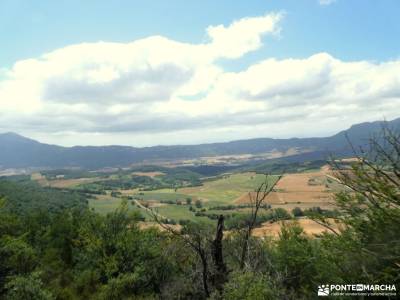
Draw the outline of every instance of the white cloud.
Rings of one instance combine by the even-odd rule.
[[[282,17],[282,13],[278,14],[271,14],[261,17],[245,18],[234,22],[227,27],[223,25],[211,26],[207,28],[207,33],[211,39],[211,43],[209,46],[213,53],[216,57],[237,58],[248,52],[256,50],[262,46],[261,38],[263,34],[268,33],[276,34],[279,30],[278,23]]]
[[[337,1],[338,0],[319,0],[319,4],[322,5],[329,5]]]
[[[266,136],[298,136],[327,134],[360,121],[397,117],[396,113],[400,111],[400,61],[374,63],[366,61],[344,62],[326,53],[319,53],[303,59],[281,59],[268,58],[252,65],[242,72],[226,72],[218,63],[218,58],[235,59],[262,47],[262,35],[278,33],[281,14],[268,14],[261,17],[245,18],[228,25],[211,26],[207,28],[208,42],[196,44],[183,43],[158,36],[154,36],[127,43],[111,43],[105,42],[78,44],[59,49],[35,59],[19,61],[9,70],[3,70],[0,82],[0,128],[4,131],[15,131],[53,143],[76,144],[127,144],[136,145],[188,143]]]

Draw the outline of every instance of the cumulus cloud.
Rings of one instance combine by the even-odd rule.
[[[281,19],[283,14],[271,14],[269,15],[260,17],[246,18],[234,22],[226,28],[224,25],[212,26],[208,27],[207,30],[208,35],[211,39],[211,43],[209,46],[215,57],[238,58],[248,52],[253,51],[261,47],[262,43],[261,38],[263,34],[268,33],[275,34],[279,32],[279,27],[276,26]]]
[[[218,63],[220,58],[237,59],[262,47],[264,34],[274,35],[279,32],[282,14],[273,13],[262,16],[238,20],[229,25],[210,26],[206,29],[208,41],[196,44],[185,43],[158,36],[154,36],[126,43],[97,42],[73,45],[45,54],[38,58],[16,62],[12,68],[2,71],[0,82],[0,128],[4,131],[15,131],[50,142],[69,144],[108,144],[112,143],[138,145],[182,143],[190,143],[265,136],[297,136],[326,134],[360,121],[395,117],[400,107],[400,61],[375,63],[366,61],[345,62],[326,53],[319,53],[303,59],[280,59],[270,58],[257,62],[240,72],[227,72]]]

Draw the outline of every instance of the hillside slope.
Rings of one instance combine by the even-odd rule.
[[[321,159],[331,153],[345,155],[351,152],[346,135],[352,141],[353,145],[358,147],[367,143],[369,137],[380,130],[383,122],[377,122],[357,124],[346,130],[329,137],[317,138],[299,138],[283,139],[261,138],[220,143],[192,145],[159,146],[139,148],[124,146],[86,146],[64,147],[41,143],[14,133],[0,134],[0,168],[48,167],[53,168],[76,166],[86,168],[95,168],[125,166],[146,161],[184,159],[189,159],[207,156],[247,154],[256,154],[274,151],[284,152],[290,149],[296,148],[301,152],[286,159],[296,161],[308,159]],[[400,128],[400,118],[387,122],[387,125],[393,128]]]

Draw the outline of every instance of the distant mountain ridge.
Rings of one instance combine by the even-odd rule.
[[[125,146],[81,146],[67,147],[45,144],[19,135],[15,133],[8,133],[0,134],[0,168],[17,168],[40,167],[58,168],[67,167],[79,167],[92,169],[96,168],[126,166],[131,164],[159,160],[195,159],[200,157],[228,155],[255,154],[277,151],[283,152],[294,148],[299,149],[300,154],[289,156],[286,160],[320,159],[330,154],[337,154],[341,155],[350,154],[351,150],[346,135],[355,146],[365,145],[371,135],[382,129],[383,121],[372,122],[357,124],[330,137],[314,138],[299,138],[283,139],[261,138],[220,143],[192,145],[158,146],[140,148]],[[400,118],[386,122],[388,127],[400,128]]]

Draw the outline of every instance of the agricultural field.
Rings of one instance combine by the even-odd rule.
[[[31,174],[31,180],[36,181],[40,185],[44,187],[50,187],[63,189],[66,188],[72,188],[81,185],[95,182],[103,180],[101,178],[97,177],[88,176],[88,173],[83,173],[81,172],[77,174],[72,175],[71,172],[63,172],[59,171],[60,174],[55,173],[48,171],[44,171]]]
[[[187,195],[196,196],[206,202],[208,206],[223,204],[233,204],[237,198],[244,194],[254,190],[256,188],[265,180],[265,175],[253,173],[239,173],[237,174],[226,175],[219,179],[211,181],[206,181],[203,186],[179,189],[179,192]],[[268,178],[271,184],[277,179],[277,176],[272,176]]]
[[[278,237],[281,231],[282,226],[287,226],[291,224],[295,224],[296,223],[301,226],[306,234],[310,236],[317,235],[321,234],[325,232],[329,232],[329,229],[317,223],[310,219],[304,218],[294,220],[285,220],[273,223],[269,222],[265,222],[259,227],[254,230],[253,235],[259,237]],[[331,219],[328,219],[330,225],[334,230],[338,230],[340,226]]]
[[[117,170],[106,173],[83,173],[55,171],[51,173],[34,173],[30,178],[43,186],[74,190],[89,195],[89,207],[102,214],[109,213],[119,207],[124,199],[128,201],[129,210],[140,212],[147,222],[152,219],[149,213],[150,208],[172,224],[191,221],[213,224],[220,213],[226,216],[226,223],[234,227],[249,213],[249,197],[255,197],[254,191],[265,179],[265,175],[254,172],[240,171],[219,174],[212,176],[202,176],[194,171],[180,168],[170,168],[151,166],[141,168]],[[313,164],[303,170],[299,167],[295,172],[286,174],[282,177],[273,190],[266,198],[260,214],[262,220],[272,220],[273,223],[264,222],[254,234],[263,235],[266,231],[273,235],[280,228],[281,223],[274,222],[273,212],[279,210],[285,212],[285,218],[291,218],[294,209],[304,212],[317,208],[326,211],[332,211],[336,208],[333,203],[333,194],[342,188],[329,167],[314,168],[319,164]],[[304,227],[307,233],[318,232],[318,224],[306,219],[299,219],[300,225]],[[278,179],[278,175],[269,175],[268,180],[271,186]],[[209,172],[204,167],[198,170]],[[297,168],[297,164],[292,167]]]
[[[185,194],[178,192],[174,192],[171,190],[170,192],[166,191],[160,192],[156,191],[146,192],[141,192],[133,194],[133,197],[138,200],[151,201],[157,201],[161,202],[163,201],[167,202],[171,201],[175,203],[178,201],[182,202],[182,203],[186,202],[187,197],[188,198],[195,199],[196,201],[197,197],[192,197],[187,194]]]
[[[97,195],[96,197],[88,200],[89,204],[89,207],[93,209],[97,212],[104,215],[112,212],[123,204],[124,199],[110,196],[111,195]],[[139,208],[133,201],[128,201],[128,209],[131,211],[136,211],[140,213],[144,217],[146,221],[151,221],[152,219],[148,212],[144,209]]]
[[[210,222],[209,218],[202,216],[195,216],[196,211],[207,210],[212,206],[219,205],[233,204],[236,198],[244,193],[257,187],[265,179],[264,175],[252,173],[241,173],[235,174],[225,175],[218,179],[210,181],[205,181],[202,186],[174,189],[164,189],[149,191],[130,190],[132,193],[127,192],[127,190],[117,190],[121,197],[138,200],[145,205],[147,201],[147,206],[156,210],[164,217],[176,220],[194,220]],[[121,202],[120,198],[107,195],[99,195],[94,199],[90,199],[90,206],[101,213],[106,213],[118,207]],[[196,202],[200,203],[201,207],[196,208]],[[236,210],[239,213],[247,213],[244,211]],[[269,180],[275,180],[274,176]],[[190,208],[194,209],[191,212]]]
[[[109,213],[113,211],[121,205],[123,200],[120,198],[118,198],[107,196],[103,197],[97,197],[93,199],[89,199],[89,206],[95,210],[97,212],[101,214],[105,214]]]
[[[102,180],[99,178],[78,178],[76,179],[57,179],[49,181],[47,181],[48,185],[48,186],[56,188],[72,188],[83,184],[87,184],[97,182]]]
[[[284,175],[282,179],[277,184],[274,191],[268,195],[266,202],[272,205],[272,207],[279,207],[286,208],[290,210],[294,207],[299,206],[302,208],[309,208],[318,206],[325,209],[329,209],[332,208],[332,191],[330,187],[325,173],[321,171],[316,172],[312,172]],[[248,197],[243,197],[237,200],[238,203],[244,203],[248,201]]]
[[[155,207],[155,211],[161,215],[174,220],[186,220],[197,221],[205,223],[211,223],[214,222],[210,219],[206,217],[202,216],[195,216],[195,213],[189,210],[187,206],[179,205],[163,205],[156,208]]]
[[[177,190],[169,189],[164,189],[156,191],[142,192],[139,197],[137,193],[134,197],[146,201],[150,201],[150,207],[154,205],[154,202],[161,201],[165,203],[156,209],[162,214],[169,218],[180,219],[193,219],[193,213],[189,210],[189,206],[185,203],[185,199],[190,198],[193,204],[197,200],[201,201],[203,212],[198,213],[201,217],[205,215],[219,215],[246,214],[250,210],[244,206],[249,205],[249,192],[255,189],[265,179],[264,175],[246,172],[245,173],[227,174],[217,179],[203,182],[202,186],[183,188]],[[279,182],[265,201],[269,209],[283,209],[290,213],[295,208],[299,208],[304,211],[317,207],[324,210],[334,210],[333,197],[333,193],[339,190],[339,185],[337,181],[330,179],[331,173],[329,168],[324,167],[319,170],[310,171],[302,173],[296,173],[286,174]],[[275,176],[270,176],[270,184],[278,178]],[[182,205],[176,205],[171,202],[178,202]],[[219,206],[225,206],[224,209],[218,209]],[[228,210],[227,206],[233,206]],[[195,219],[199,219],[198,215]]]
[[[143,176],[144,176],[153,177],[151,178],[158,176],[162,176],[166,175],[165,173],[161,172],[153,171],[155,172],[133,172],[132,175]]]
[[[49,185],[48,181],[45,176],[38,172],[34,173],[32,173],[30,179],[33,181],[37,182],[40,186],[44,187]]]

